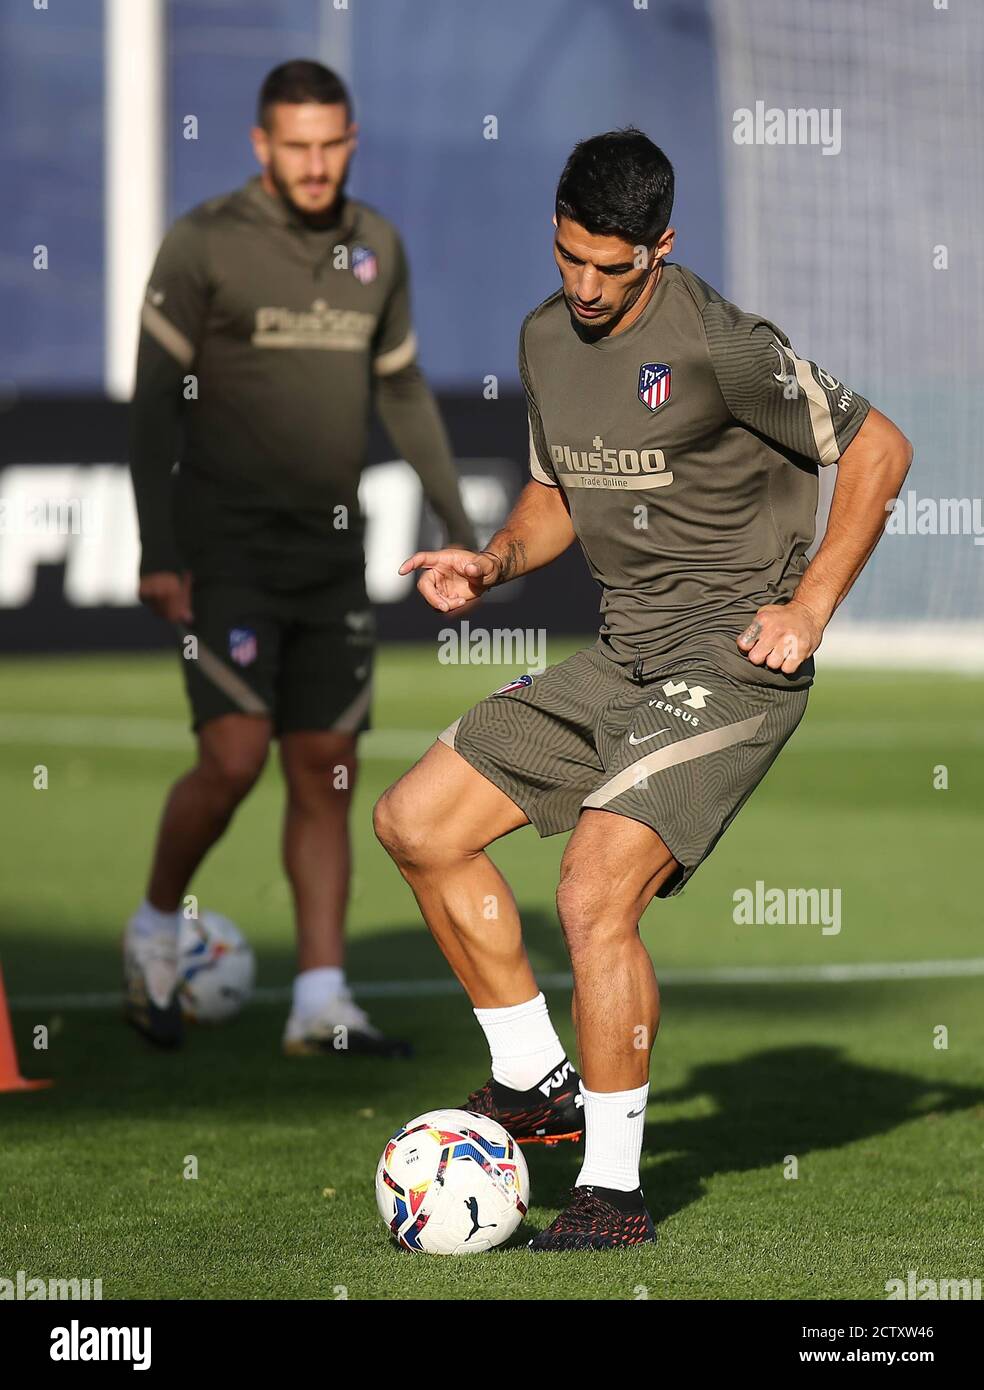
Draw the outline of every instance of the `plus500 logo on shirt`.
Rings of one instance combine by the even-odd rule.
[[[669,486],[673,481],[673,473],[667,469],[663,451],[657,447],[640,450],[605,447],[602,439],[597,435],[590,450],[579,450],[567,444],[550,444],[551,461],[555,469],[567,475],[564,479],[565,484],[577,486],[604,486],[628,488]]]

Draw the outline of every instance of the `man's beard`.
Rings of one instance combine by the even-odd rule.
[[[603,322],[596,324],[579,318],[570,300],[565,295],[570,321],[572,326],[579,337],[584,341],[594,341],[608,332],[612,322],[611,317],[606,317]]]
[[[610,309],[602,321],[596,322],[579,318],[569,299],[567,305],[571,323],[580,337],[586,341],[594,341],[609,334],[618,324],[632,306],[623,304],[614,314]]]
[[[302,206],[291,196],[290,185],[281,177],[273,164],[268,167],[269,176],[279,196],[302,221],[311,226],[320,227],[333,225],[338,219],[344,199],[344,193],[348,177],[350,165],[350,161],[346,165],[341,178],[336,187],[334,199],[324,209],[313,211]]]
[[[595,341],[611,333],[634,307],[645,292],[651,276],[647,275],[640,284],[637,292],[630,300],[626,299],[615,313],[610,312],[601,322],[596,324],[579,318],[569,299],[565,294],[570,320],[579,337],[586,341]]]

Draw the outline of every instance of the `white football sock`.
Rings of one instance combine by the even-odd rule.
[[[127,927],[138,937],[148,937],[165,932],[177,934],[182,920],[180,909],[168,912],[157,909],[146,898],[130,919]]]
[[[521,1004],[502,1008],[477,1009],[473,1011],[485,1034],[491,1054],[492,1077],[501,1084],[519,1091],[529,1090],[564,1060],[566,1053],[553,1027],[542,991],[532,999]]]
[[[300,972],[294,979],[292,1005],[293,1011],[303,1016],[310,1016],[318,1013],[345,989],[345,971],[340,967],[319,967]]]
[[[591,1091],[581,1085],[581,1092],[584,1099],[585,1157],[574,1186],[598,1186],[632,1192],[641,1186],[639,1168],[649,1086],[648,1082],[641,1087],[630,1090],[603,1093]]]

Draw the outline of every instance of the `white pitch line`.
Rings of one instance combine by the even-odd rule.
[[[86,750],[96,747],[188,751],[193,749],[193,736],[184,721],[127,716],[79,715],[38,715],[19,713],[0,716],[0,744],[74,747]],[[847,722],[807,724],[797,732],[788,746],[792,751],[869,749],[904,746],[937,749],[941,746],[984,746],[984,719],[949,719],[944,726],[935,726],[924,721]],[[440,730],[383,727],[372,730],[360,740],[361,756],[367,760],[396,760],[417,758],[434,740]]]
[[[151,751],[172,750],[192,752],[195,738],[184,721],[127,716],[119,717],[96,715],[79,716],[4,714],[0,719],[0,744],[89,748],[125,748]],[[436,737],[440,729],[377,729],[363,736],[360,745],[362,756],[370,759],[407,758],[418,756]]]
[[[39,716],[19,714],[4,714],[0,722],[0,744],[47,744],[58,746],[142,748],[150,750],[190,748],[193,736],[187,726],[175,720],[127,717],[116,718],[108,716]]]
[[[687,986],[805,984],[903,981],[921,979],[963,978],[984,975],[984,958],[768,967],[728,967],[699,970],[671,969],[659,972],[660,985]],[[373,981],[351,985],[352,992],[361,999],[412,999],[463,995],[455,979]],[[122,994],[104,992],[14,996],[8,1003],[13,1010],[95,1010],[121,1006]],[[291,988],[286,987],[258,987],[252,996],[255,1003],[285,1003],[291,998]],[[572,985],[570,973],[539,973],[537,982],[546,989],[569,989]]]

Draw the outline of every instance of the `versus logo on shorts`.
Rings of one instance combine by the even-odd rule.
[[[249,666],[256,660],[258,653],[258,646],[256,632],[250,628],[230,628],[229,635],[229,655],[233,662],[243,667]]]
[[[712,693],[708,688],[697,685],[690,687],[683,681],[675,682],[671,680],[661,686],[665,699],[650,699],[648,703],[650,707],[654,707],[696,726],[700,723],[697,716],[678,706],[672,697],[686,695],[680,702],[680,706],[687,706],[691,710],[701,710],[706,707],[707,698]]]
[[[526,688],[532,685],[534,679],[528,674],[523,674],[492,692],[493,695],[499,695]]]
[[[651,411],[655,411],[669,399],[671,390],[671,369],[668,364],[654,363],[648,363],[640,365],[638,388],[638,397]]]

